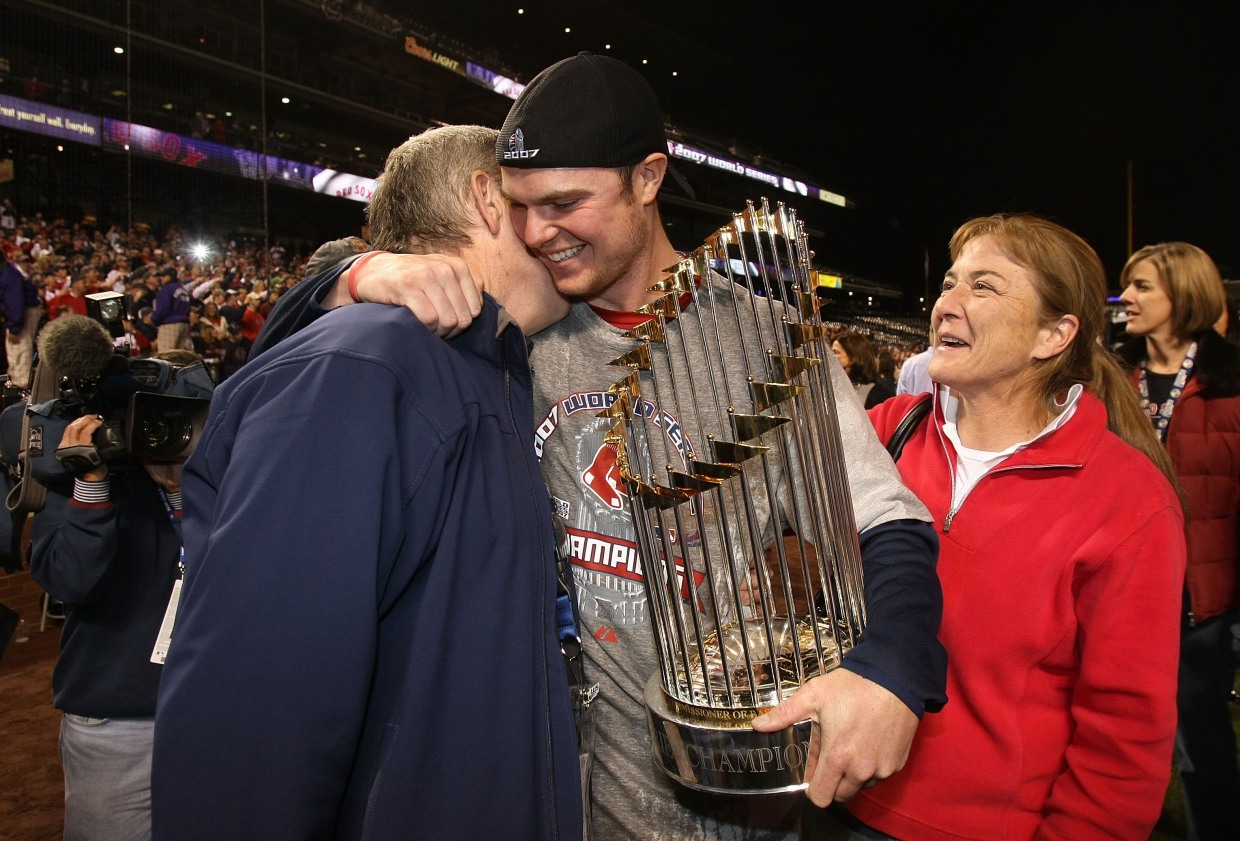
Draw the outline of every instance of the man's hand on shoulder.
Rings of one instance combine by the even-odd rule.
[[[838,668],[808,682],[791,697],[766,714],[755,718],[754,729],[764,732],[774,731],[806,719],[813,721],[810,749],[805,770],[810,800],[820,806],[851,799],[859,790],[894,774],[904,766],[919,719],[911,709],[887,689],[844,668]]]
[[[358,298],[363,301],[406,307],[427,327],[441,337],[450,338],[462,332],[481,311],[482,301],[480,286],[461,257],[437,254],[425,255],[382,253],[366,260],[354,277],[357,261],[344,272],[323,304],[328,309],[352,303],[349,287],[351,282]]]

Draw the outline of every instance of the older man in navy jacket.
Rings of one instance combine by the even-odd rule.
[[[203,438],[185,470],[187,567],[183,601],[160,693],[153,774],[154,836],[161,839],[577,839],[583,828],[575,734],[555,615],[556,582],[550,507],[529,434],[532,390],[525,339],[568,311],[541,264],[526,253],[511,226],[493,158],[494,129],[446,126],[417,136],[393,152],[368,211],[375,245],[382,251],[456,253],[484,285],[482,313],[469,329],[445,343],[405,309],[364,304],[335,311],[246,366],[219,388]],[[450,218],[408,218],[409,196],[437,193]]]

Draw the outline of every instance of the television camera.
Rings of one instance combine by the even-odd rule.
[[[205,425],[214,384],[200,360],[181,367],[164,358],[129,359],[127,348],[116,346],[124,334],[124,296],[114,291],[86,295],[89,317],[65,313],[44,327],[38,339],[39,367],[46,366],[57,387],[52,399],[24,406],[26,433],[17,437],[23,442],[29,474],[42,483],[67,480],[102,464],[124,462],[176,464],[184,462],[193,451]],[[65,429],[73,420],[87,414],[96,414],[103,420],[90,445],[57,449]],[[14,420],[0,417],[5,437],[11,437]]]

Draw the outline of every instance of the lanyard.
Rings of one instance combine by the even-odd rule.
[[[150,657],[150,661],[161,666],[165,663],[173,635],[185,570],[185,553],[183,543],[179,546],[178,575],[172,586],[168,604]],[[176,516],[165,489],[161,487],[158,490],[171,524],[180,541],[181,530],[179,520]]]
[[[158,490],[170,523],[180,542],[181,533],[180,522],[179,518],[177,518],[169,500],[166,490],[161,487]],[[179,547],[178,569],[180,573],[183,577],[185,568],[185,551],[182,541]]]
[[[1139,386],[1140,406],[1150,417],[1159,440],[1164,440],[1175,405],[1181,395],[1194,366],[1197,343],[1192,341],[1174,381],[1168,400],[1160,405],[1151,405],[1149,397],[1147,377],[1147,360],[1140,362]]]

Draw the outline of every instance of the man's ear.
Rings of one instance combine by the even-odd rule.
[[[479,215],[481,220],[492,236],[497,235],[501,228],[504,218],[503,201],[498,180],[494,179],[486,172],[482,170],[476,170],[472,173],[470,181],[471,193],[474,206]]]
[[[660,153],[652,153],[636,165],[634,173],[635,187],[638,197],[643,205],[654,204],[667,172],[668,162],[667,155]]]

